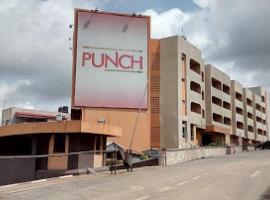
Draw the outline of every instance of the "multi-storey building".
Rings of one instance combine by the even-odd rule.
[[[266,90],[261,87],[253,87],[249,89],[254,92],[254,104],[255,102],[254,110],[255,116],[254,114],[255,126],[255,137],[256,141],[262,142],[267,140],[268,136],[267,137],[269,130],[269,124],[268,120],[269,114],[268,109],[269,99]]]
[[[187,41],[184,37],[174,36],[175,37],[164,38],[160,40],[160,129],[161,147],[185,148],[200,144],[201,144],[202,130],[205,130],[205,77],[204,62],[201,56],[200,50]]]
[[[255,122],[254,115],[255,117],[254,110],[254,96],[253,92],[249,89],[248,88],[244,88],[243,91],[244,111],[244,115],[245,133],[245,137],[243,137],[243,144],[254,144],[255,142]]]
[[[244,111],[243,92],[243,88],[241,84],[234,80],[232,80],[231,83],[231,88],[232,108],[232,122],[233,120],[232,126],[231,145],[242,145],[242,138],[243,138],[245,134],[244,115]]]
[[[231,88],[231,82],[230,77],[218,69],[211,65],[206,65],[206,126],[206,133],[203,138],[203,144],[206,145],[210,144],[211,142],[215,142],[221,144],[230,144],[230,137],[232,133],[232,126],[233,122],[232,121]]]

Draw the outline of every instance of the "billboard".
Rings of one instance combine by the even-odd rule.
[[[134,108],[147,109],[147,98],[148,94],[147,89],[148,42],[149,34],[149,17],[130,15],[125,15],[109,13],[80,10],[76,10],[75,17],[75,42],[76,47],[74,76],[73,80],[75,83],[73,86],[73,105],[81,107],[121,108]]]

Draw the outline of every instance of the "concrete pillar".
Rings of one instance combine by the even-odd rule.
[[[231,144],[230,136],[231,135],[227,134],[225,136],[225,145],[226,145],[230,146]]]
[[[32,136],[32,149],[31,153],[32,155],[36,155],[37,153],[37,137],[36,136]]]
[[[239,136],[238,139],[238,145],[241,146],[243,145],[243,140],[241,136]]]
[[[69,151],[69,136],[67,133],[65,136],[65,153],[68,153]]]
[[[49,141],[49,148],[48,153],[51,154],[53,153],[54,143],[54,134],[51,134]]]

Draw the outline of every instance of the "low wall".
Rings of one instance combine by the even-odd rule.
[[[0,185],[10,184],[15,183],[33,180],[35,179],[35,158],[25,158],[3,159],[4,158],[0,159]]]
[[[184,149],[168,149],[160,154],[160,162],[158,162],[162,165],[170,165],[193,160],[205,158],[209,157],[213,157],[222,156],[227,154],[227,150],[226,147],[204,147],[204,148]]]

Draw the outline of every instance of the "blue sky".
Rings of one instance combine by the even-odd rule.
[[[154,9],[159,12],[163,12],[170,9],[175,8],[181,8],[181,10],[186,11],[192,11],[199,8],[198,7],[192,0],[116,0],[114,1],[110,1],[106,3],[104,9],[109,11],[118,12],[142,12],[148,9]]]

